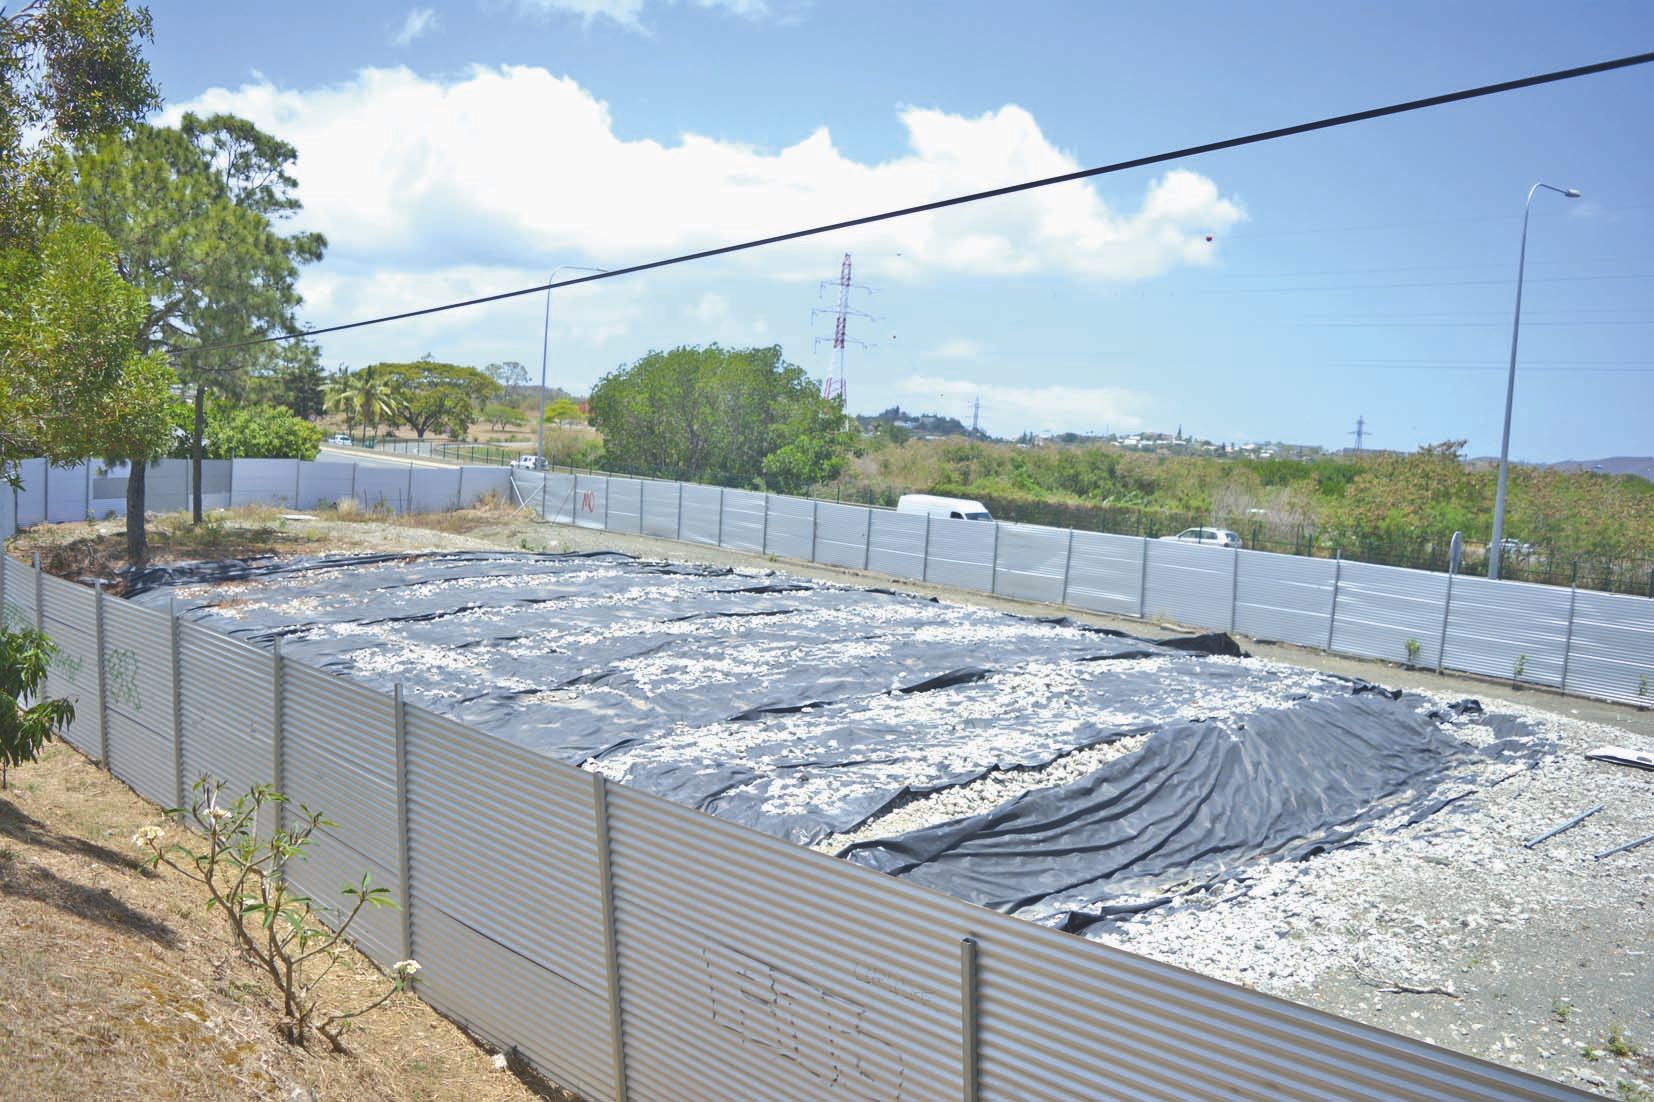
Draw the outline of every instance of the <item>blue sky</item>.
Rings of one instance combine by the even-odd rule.
[[[795,0],[476,0],[245,5],[169,0],[154,4],[157,42],[149,53],[172,118],[184,109],[236,111],[297,145],[303,224],[330,237],[328,257],[304,274],[305,322],[320,325],[541,282],[556,264],[611,267],[1328,115],[1650,49],[1654,11],[1648,4],[824,4]],[[845,367],[852,412],[897,405],[967,417],[976,396],[990,432],[1183,430],[1209,438],[1342,445],[1362,415],[1370,446],[1396,448],[1466,437],[1470,454],[1497,454],[1523,198],[1536,179],[1583,190],[1578,201],[1543,192],[1533,201],[1512,455],[1536,461],[1654,452],[1654,65],[1083,183],[556,293],[549,378],[577,392],[651,349],[687,343],[775,344],[818,377],[830,370],[822,281],[852,252],[861,292]],[[472,364],[514,358],[539,371],[543,298],[325,338],[329,366],[432,355]]]

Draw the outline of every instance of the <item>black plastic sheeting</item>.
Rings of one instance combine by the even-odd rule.
[[[1251,861],[1267,858],[1300,859],[1345,843],[1376,821],[1401,811],[1416,819],[1443,806],[1436,794],[1459,767],[1490,759],[1525,760],[1542,750],[1538,743],[1512,735],[1477,751],[1442,727],[1443,715],[1420,712],[1416,699],[1372,692],[1263,711],[1242,721],[1185,722],[1157,731],[1140,750],[1069,784],[1030,791],[990,812],[850,848],[845,856],[855,862],[915,880],[985,906],[1074,930],[1166,903],[1165,885],[1209,886]],[[1507,735],[1515,724],[1500,720]]]
[[[339,557],[149,569],[128,578],[133,599],[157,607],[176,597],[185,618],[260,645],[281,637],[285,655],[384,689],[401,683],[408,700],[617,780],[792,840],[811,844],[854,829],[902,801],[1003,771],[1039,769],[1080,750],[1143,735],[1144,745],[1075,782],[1038,788],[983,814],[848,848],[850,859],[924,882],[980,903],[1073,927],[1159,901],[1159,884],[1210,881],[1248,859],[1297,856],[1346,841],[1376,817],[1409,808],[1429,814],[1433,792],[1478,752],[1452,733],[1460,717],[1422,715],[1419,701],[1395,698],[1358,681],[1247,660],[1225,634],[1156,642],[1062,620],[1021,617],[885,591],[812,582],[775,574],[639,561],[618,554],[538,555],[493,552]],[[1495,752],[1521,757],[1532,741],[1514,737]]]

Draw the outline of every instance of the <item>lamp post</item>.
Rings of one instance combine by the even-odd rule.
[[[560,265],[552,270],[546,291],[545,315],[543,332],[542,363],[539,392],[540,397],[536,439],[536,455],[544,457],[543,440],[549,346],[549,324],[552,288],[549,284],[555,284],[558,273],[566,271],[577,271],[593,273],[602,273],[607,270],[573,265]]]
[[[1492,538],[1488,554],[1488,577],[1495,580],[1499,579],[1503,539],[1505,506],[1507,489],[1509,444],[1516,370],[1527,231],[1532,199],[1539,188],[1554,191],[1568,198],[1579,198],[1581,193],[1577,189],[1557,187],[1537,181],[1528,194],[1524,209],[1523,229],[1519,254],[1518,276],[1501,449],[1498,471]]]

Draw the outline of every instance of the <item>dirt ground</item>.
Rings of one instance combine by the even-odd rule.
[[[1122,947],[1630,1102],[1654,1102],[1654,842],[1600,861],[1592,854],[1654,831],[1654,773],[1584,761],[1584,751],[1606,742],[1654,752],[1654,713],[1466,676],[1445,676],[1241,638],[1242,647],[1265,659],[1359,677],[1449,701],[1475,696],[1491,711],[1517,713],[1555,741],[1557,749],[1540,767],[1491,785],[1427,821],[1294,865],[1274,864],[1227,890],[1107,938]],[[212,548],[186,534],[155,554],[178,559],[379,549],[505,548],[548,552],[614,550],[642,557],[774,570],[848,584],[872,584],[1025,615],[1066,615],[1151,638],[1180,633],[1184,628],[1053,608],[852,571],[651,538],[545,524],[496,505],[434,519],[440,531],[397,519],[263,513],[226,519]],[[62,574],[103,576],[118,559],[117,524],[107,523],[32,530],[13,542],[13,554],[59,555]],[[1605,810],[1532,850],[1522,842],[1599,802]]]

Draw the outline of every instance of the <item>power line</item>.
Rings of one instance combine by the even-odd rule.
[[[304,337],[310,337],[475,306],[724,255],[1061,184],[1411,112],[1642,65],[1654,61],[1653,51],[1577,67],[1550,72],[1264,131],[888,211],[614,269],[605,272],[358,321],[182,351],[193,352],[222,351]]]

